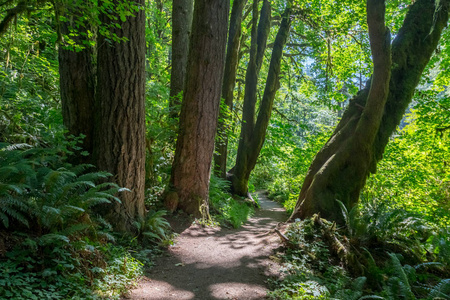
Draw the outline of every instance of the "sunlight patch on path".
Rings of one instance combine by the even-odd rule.
[[[158,280],[153,280],[148,278],[144,278],[140,283],[138,287],[133,291],[140,296],[132,299],[137,299],[160,300],[171,299],[188,300],[195,299],[195,295],[193,292],[186,290],[178,289],[172,285],[167,282]],[[167,296],[160,296],[165,295]]]
[[[215,284],[211,285],[209,289],[212,296],[216,299],[261,299],[265,298],[266,294],[266,287],[259,285],[253,285],[234,282],[229,282],[225,284]]]
[[[147,273],[148,279],[140,283],[138,289],[132,290],[126,299],[153,299],[182,300],[186,299],[211,300],[225,299],[230,300],[265,299],[267,290],[266,281],[268,276],[278,276],[279,269],[276,263],[268,258],[279,245],[279,238],[273,230],[279,222],[285,221],[287,217],[282,207],[278,204],[268,200],[265,196],[260,194],[261,209],[257,209],[252,217],[239,229],[215,228],[192,225],[181,233],[177,239],[176,244],[169,248],[167,255],[158,258],[155,266]]]

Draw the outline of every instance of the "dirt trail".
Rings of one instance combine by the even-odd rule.
[[[287,217],[283,208],[278,204],[267,199],[263,194],[259,193],[261,207],[247,223],[238,230],[214,228],[203,228],[197,225],[192,225],[180,234],[175,245],[169,248],[170,255],[157,259],[156,264],[139,284],[137,288],[131,291],[125,299],[147,299],[168,300],[197,299],[201,300],[214,299],[264,299],[267,291],[266,282],[268,276],[275,276],[278,271],[278,266],[268,258],[274,249],[279,246],[279,240],[273,230],[278,223],[285,221]]]

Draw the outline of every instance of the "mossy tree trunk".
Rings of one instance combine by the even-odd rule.
[[[106,215],[117,231],[133,231],[133,221],[145,217],[144,196],[145,172],[145,33],[145,25],[144,0],[135,0],[134,2],[140,9],[120,23],[120,28],[110,26],[111,34],[115,34],[119,37],[126,37],[127,41],[116,41],[100,35],[98,41],[98,75],[96,101],[96,122],[94,146],[94,158],[98,168],[112,173],[117,184],[130,190],[119,195],[122,203],[116,203],[103,207],[107,210]],[[100,19],[103,24],[112,25],[111,16],[101,12]],[[121,0],[115,0],[111,2],[116,7],[120,7]]]
[[[374,40],[374,30],[381,25],[371,25],[370,21],[379,18],[373,15],[374,9],[369,9],[378,0],[368,0],[369,34],[374,62],[374,73],[369,83],[351,101],[330,139],[314,158],[304,182],[294,211],[290,219],[309,217],[320,212],[321,216],[331,220],[343,222],[341,210],[336,200],[340,200],[350,210],[357,202],[361,191],[369,174],[376,172],[376,164],[381,159],[389,138],[401,121],[402,117],[412,98],[423,71],[437,46],[443,29],[448,23],[449,1],[419,0],[410,6],[402,27],[391,45],[391,62],[376,54],[376,50],[381,43]],[[388,88],[386,102],[383,106],[384,88]],[[388,75],[386,67],[390,69],[389,85],[385,81]]]
[[[229,7],[229,0],[195,0],[194,13],[189,53],[186,84],[181,107],[179,131],[170,182],[171,191],[167,194],[166,203],[169,199],[169,207],[172,211],[177,207],[196,217],[204,217],[208,215],[208,199],[209,181],[219,109],[222,82],[223,78]]]
[[[262,8],[260,24],[258,28],[258,36],[256,44],[252,31],[252,48],[250,54],[250,60],[246,76],[246,83],[244,100],[243,119],[235,167],[230,171],[233,193],[243,196],[248,196],[248,182],[251,172],[254,168],[265,139],[266,130],[268,126],[273,106],[275,95],[279,87],[279,78],[283,49],[288,37],[291,21],[290,17],[291,11],[289,7],[284,11],[282,21],[275,39],[264,92],[260,105],[257,118],[255,123],[256,90],[259,70],[261,66],[263,53],[261,44],[262,40],[260,32],[264,32],[261,28],[266,22],[270,23],[270,18],[265,17],[264,10],[265,1]],[[268,37],[265,37],[264,44],[265,50],[265,41]]]
[[[243,10],[248,0],[235,0],[232,7],[230,19],[230,23],[228,35],[228,39],[224,77],[222,87],[222,98],[224,99],[224,103],[227,107],[229,112],[231,112],[233,108],[233,96],[239,62],[240,40],[242,28]],[[220,177],[226,179],[227,152],[228,144],[227,129],[225,119],[229,117],[221,110],[219,114],[219,120],[217,133],[218,137],[218,141],[216,142],[214,158],[214,166],[215,174]]]

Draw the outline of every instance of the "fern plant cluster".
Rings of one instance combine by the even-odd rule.
[[[127,192],[115,184],[106,181],[110,173],[94,171],[92,165],[71,165],[64,160],[68,153],[58,153],[59,149],[51,149],[35,148],[25,144],[19,145],[0,144],[0,270],[0,299],[93,299],[104,297],[111,299],[119,297],[126,287],[142,274],[142,264],[132,257],[124,247],[115,246],[111,243],[114,239],[110,225],[98,215],[94,214],[92,208],[101,204],[107,205],[113,202],[120,202],[116,195],[121,192]]]
[[[449,229],[438,228],[428,223],[416,215],[404,211],[390,210],[381,204],[363,209],[356,208],[350,211],[343,210],[347,221],[346,226],[341,228],[317,216],[291,224],[286,234],[290,242],[284,253],[279,253],[282,257],[285,275],[282,281],[274,281],[270,295],[273,299],[431,299],[450,299],[450,267],[449,263],[450,235]]]

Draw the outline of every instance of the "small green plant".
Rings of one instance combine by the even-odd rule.
[[[135,226],[138,232],[138,237],[142,239],[147,239],[152,242],[158,242],[162,243],[162,242],[170,240],[170,236],[169,232],[171,228],[170,224],[168,222],[164,217],[166,214],[166,210],[162,210],[156,211],[152,210],[147,213],[146,219],[139,222],[135,222]]]
[[[227,224],[231,224],[234,228],[239,228],[253,213],[253,209],[250,204],[235,199],[227,192],[230,188],[229,182],[212,175],[211,177],[209,194],[211,211],[214,213],[213,218],[216,218],[220,222]]]

